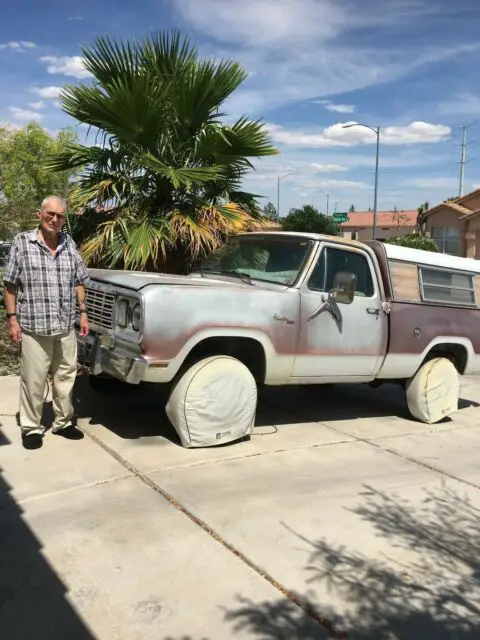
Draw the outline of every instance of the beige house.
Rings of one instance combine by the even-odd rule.
[[[416,227],[418,212],[409,210],[407,211],[385,211],[377,212],[376,217],[376,227],[375,236],[377,240],[384,241],[393,237],[413,233]],[[364,242],[372,239],[373,227],[373,212],[353,212],[348,214],[349,218],[347,222],[340,224],[340,232],[343,237]]]
[[[468,194],[450,201],[443,202],[431,208],[422,214],[421,223],[423,231],[435,240],[441,252],[458,256],[480,259],[480,188]]]

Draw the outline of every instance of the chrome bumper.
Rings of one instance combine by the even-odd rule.
[[[120,350],[119,348],[111,349],[108,344],[109,336],[104,336],[97,334],[91,334],[83,338],[77,334],[78,358],[78,362],[88,368],[93,375],[107,374],[119,380],[132,384],[138,384],[145,380],[148,366],[147,361],[142,357]]]

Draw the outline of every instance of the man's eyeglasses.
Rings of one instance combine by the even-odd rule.
[[[51,211],[43,211],[43,213],[51,219],[55,217],[57,217],[58,222],[64,223],[65,219],[65,215],[57,212]]]

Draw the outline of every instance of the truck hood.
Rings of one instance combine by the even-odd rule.
[[[89,274],[92,281],[99,281],[111,285],[138,291],[148,286],[161,285],[171,285],[197,287],[204,287],[251,288],[251,285],[234,276],[211,274],[203,276],[198,272],[187,275],[179,275],[130,271],[91,269]],[[278,290],[278,285],[270,284],[257,281],[252,282],[258,288],[274,289]]]

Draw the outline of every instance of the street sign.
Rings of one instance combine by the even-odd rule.
[[[346,212],[334,212],[332,217],[335,222],[340,224],[348,221],[348,213]]]

